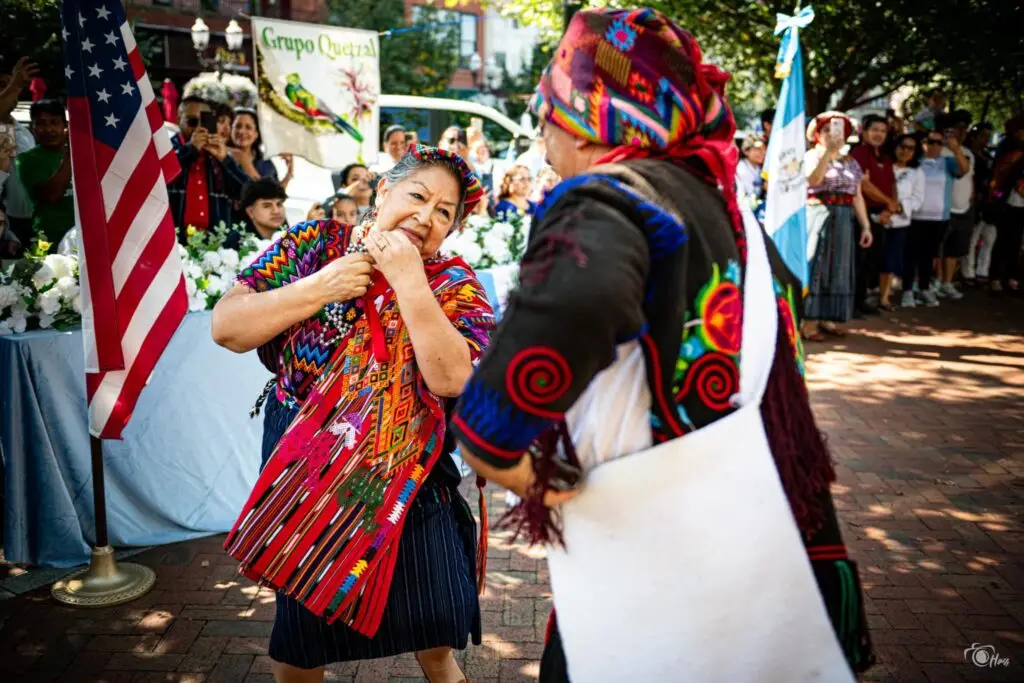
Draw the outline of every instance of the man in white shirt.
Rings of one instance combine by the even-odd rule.
[[[973,218],[972,205],[974,189],[975,157],[969,149],[962,147],[961,151],[970,163],[969,170],[963,175],[953,181],[951,197],[949,226],[941,248],[942,259],[941,282],[938,286],[936,293],[940,298],[960,299],[964,296],[957,290],[952,281],[960,262],[968,255],[973,227]],[[945,122],[948,127],[943,131],[945,135],[954,137],[962,146],[971,124],[971,114],[964,110],[958,110],[949,116]],[[955,156],[949,148],[943,148],[942,156]]]

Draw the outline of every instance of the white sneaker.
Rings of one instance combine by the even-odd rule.
[[[939,302],[936,294],[930,289],[922,294],[922,298],[926,307],[939,307]]]
[[[917,304],[914,295],[912,291],[907,291],[903,293],[900,306],[903,308],[914,308]]]
[[[946,297],[952,300],[961,300],[964,296],[950,281],[942,284],[939,294],[940,297]]]
[[[933,278],[930,283],[929,290],[930,291],[936,294],[941,290],[941,281],[937,278]]]

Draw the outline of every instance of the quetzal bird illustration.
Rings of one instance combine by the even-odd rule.
[[[313,118],[328,121],[340,132],[349,134],[358,142],[363,142],[363,137],[358,130],[340,116],[336,114],[320,99],[303,86],[300,77],[297,73],[291,73],[286,78],[284,93],[290,104]]]

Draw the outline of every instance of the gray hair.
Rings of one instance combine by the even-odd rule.
[[[463,184],[461,170],[455,162],[449,159],[420,159],[410,153],[406,153],[391,169],[382,175],[388,182],[389,186],[393,186],[407,179],[417,171],[434,166],[446,169],[456,180],[459,187],[459,198],[451,230],[452,233],[459,227],[464,217],[466,190]]]

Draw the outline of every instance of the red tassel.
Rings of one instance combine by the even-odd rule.
[[[485,491],[486,481],[483,477],[477,476],[476,483],[478,490],[478,505],[480,513],[480,529],[477,556],[477,572],[478,594],[482,595],[485,589],[487,570],[487,559],[489,540],[489,524]]]
[[[796,366],[795,353],[783,320],[780,316],[775,356],[766,392],[761,404],[761,412],[768,440],[779,475],[796,521],[805,538],[809,538],[820,529],[825,520],[825,511],[820,495],[836,478],[825,436],[818,428],[811,408],[805,382]]]

